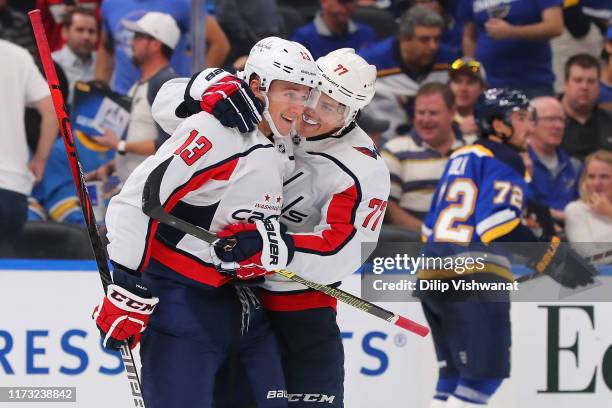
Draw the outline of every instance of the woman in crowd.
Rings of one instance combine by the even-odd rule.
[[[585,256],[594,257],[593,261],[600,262],[606,258],[612,261],[612,152],[604,150],[599,150],[586,157],[585,168],[580,181],[580,199],[572,202],[566,207],[566,232],[568,240],[572,243],[589,243],[577,246],[576,250]]]

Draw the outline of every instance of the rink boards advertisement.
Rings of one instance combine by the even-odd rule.
[[[132,406],[129,387],[119,355],[104,351],[99,344],[99,333],[89,315],[102,294],[99,277],[90,262],[54,261],[5,261],[0,261],[0,387],[72,387],[75,391],[75,402],[56,402],[51,407],[74,407],[99,408]],[[491,400],[489,406],[503,408],[534,407],[569,408],[579,406],[601,408],[612,406],[612,302],[575,301],[517,302],[512,304],[512,376]],[[421,338],[352,308],[340,305],[338,310],[346,356],[345,407],[350,408],[384,407],[389,408],[428,407],[436,379],[437,365],[431,338]],[[425,323],[420,304],[414,301],[381,303],[385,308]],[[342,289],[358,295],[361,288],[360,275],[354,275],[343,282]],[[47,403],[11,402],[0,402],[0,406],[35,407],[47,406]],[[600,289],[612,294],[612,276],[602,276]]]

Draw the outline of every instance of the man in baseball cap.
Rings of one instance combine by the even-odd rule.
[[[152,11],[147,13],[137,21],[122,20],[122,23],[125,28],[135,33],[135,36],[139,34],[151,37],[157,40],[168,47],[172,50],[175,48],[179,40],[180,34],[180,30],[176,22],[171,15],[165,13]]]
[[[168,14],[159,12],[149,12],[136,21],[123,20],[122,23],[127,30],[134,32],[132,44],[132,63],[140,70],[140,76],[129,90],[127,95],[132,98],[131,113],[127,129],[124,135],[115,134],[112,130],[106,129],[102,135],[94,138],[100,144],[117,152],[115,163],[117,174],[122,184],[130,174],[148,155],[154,154],[157,149],[168,137],[156,124],[151,113],[151,106],[158,91],[165,82],[177,76],[168,63],[180,38],[180,30],[173,17]]]
[[[473,142],[478,136],[478,127],[474,119],[474,107],[480,96],[486,88],[486,76],[484,68],[480,62],[471,58],[461,58],[456,60],[450,65],[449,72],[449,85],[455,97],[457,112],[454,119],[459,126],[464,139],[469,143]]]

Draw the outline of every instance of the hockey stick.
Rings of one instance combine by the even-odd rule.
[[[172,159],[172,157],[162,163],[149,174],[144,186],[142,208],[144,213],[150,217],[164,224],[172,226],[182,232],[195,237],[213,245],[219,245],[230,250],[235,244],[234,240],[221,240],[214,234],[198,226],[189,223],[166,212],[160,202],[160,185],[164,174]],[[276,270],[274,272],[293,281],[326,294],[346,304],[389,322],[397,326],[423,337],[429,333],[429,328],[403,316],[394,313],[349,293],[332,287],[307,280],[287,270]]]
[[[42,22],[40,10],[36,9],[28,13],[32,26],[44,71],[50,91],[64,144],[69,161],[74,183],[79,199],[81,210],[83,214],[104,291],[105,293],[112,280],[102,241],[99,234],[90,198],[84,182],[82,168],[78,158],[70,123],[63,96],[59,87],[59,83],[51,55],[47,39]],[[141,386],[131,350],[126,341],[120,349],[122,358],[130,384],[134,407],[145,407],[144,401],[142,397]]]
[[[541,273],[536,272],[532,272],[532,273],[521,276],[514,281],[519,283],[523,283],[531,280],[539,278],[545,275]],[[590,262],[596,261],[607,257],[612,255],[612,250],[601,252],[584,258],[585,261]]]

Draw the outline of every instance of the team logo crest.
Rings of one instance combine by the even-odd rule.
[[[380,157],[380,153],[378,151],[375,146],[365,147],[359,147],[353,146],[354,149],[367,156],[372,158],[377,159],[377,157]]]

